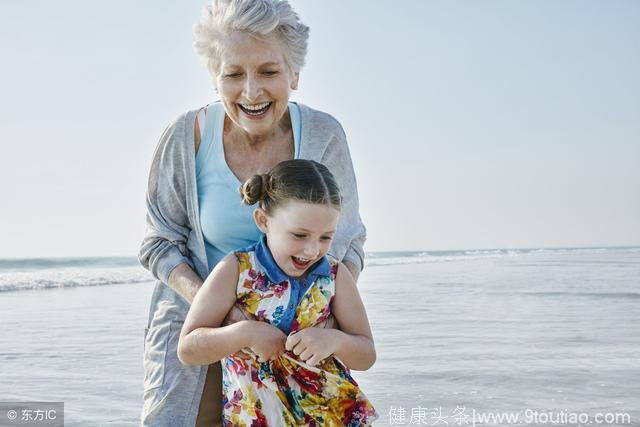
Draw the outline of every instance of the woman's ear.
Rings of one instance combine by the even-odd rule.
[[[268,231],[268,216],[265,210],[259,207],[254,210],[253,215],[254,220],[257,226],[260,230],[261,232],[266,234]]]
[[[295,72],[292,80],[290,88],[293,90],[297,90],[298,89],[299,77],[299,72]]]

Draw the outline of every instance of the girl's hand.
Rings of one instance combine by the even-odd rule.
[[[264,362],[275,359],[284,353],[284,347],[287,337],[280,329],[270,324],[259,321],[250,321],[251,325],[250,343],[249,348],[256,354],[259,362]]]
[[[243,320],[250,320],[250,317],[240,308],[236,305],[234,305],[229,312],[223,321],[222,326],[225,326],[239,322]],[[251,359],[251,355],[243,350],[241,350],[231,355],[234,357],[242,359],[247,360]]]
[[[317,325],[316,327],[320,328],[335,329],[339,329],[339,324],[338,326],[334,316],[330,315],[326,320],[318,324]]]
[[[310,366],[315,366],[334,353],[336,349],[339,330],[314,327],[304,329],[288,336],[285,346],[287,351],[291,351]]]
[[[223,321],[222,326],[226,326],[244,320],[250,320],[250,317],[240,308],[236,305],[234,305],[229,312]]]

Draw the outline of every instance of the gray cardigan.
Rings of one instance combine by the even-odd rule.
[[[166,128],[154,153],[148,181],[146,231],[139,253],[139,261],[161,282],[166,285],[170,272],[181,263],[187,263],[204,279],[209,273],[199,215],[195,171],[194,127],[197,110],[192,110],[181,115]],[[330,253],[338,259],[349,261],[362,270],[364,260],[363,244],[366,238],[366,230],[360,218],[356,181],[351,159],[344,131],[338,121],[327,114],[298,103],[301,114],[301,143],[299,157],[320,162],[327,166],[334,175],[340,187],[343,198],[342,212]],[[161,293],[177,304],[174,320],[184,320],[189,305],[172,290],[163,289]],[[155,310],[152,303],[150,320]]]
[[[171,271],[181,263],[188,263],[203,280],[209,274],[203,235],[200,225],[195,170],[194,128],[197,109],[181,115],[164,131],[153,156],[148,182],[146,232],[139,253],[140,261],[157,279],[150,306],[148,325],[145,332],[143,365],[145,372],[141,426],[191,426],[195,424],[207,372],[207,366],[183,366],[176,355],[180,331],[190,305],[166,284]],[[334,239],[331,252],[336,258],[350,261],[362,270],[364,256],[363,249],[366,232],[359,215],[356,181],[344,132],[339,123],[329,115],[299,104],[301,115],[301,141],[299,157],[322,162],[332,171],[341,189],[343,197],[342,213]]]

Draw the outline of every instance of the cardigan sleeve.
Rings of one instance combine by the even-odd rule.
[[[340,188],[342,199],[342,208],[337,230],[332,247],[333,254],[336,258],[353,263],[359,270],[363,269],[365,256],[363,246],[366,239],[366,230],[359,213],[359,203],[357,186],[355,174],[344,130],[337,120],[333,119],[335,128],[321,162],[326,165],[333,174]]]
[[[182,115],[165,129],[154,152],[149,175],[146,202],[147,211],[146,218],[146,231],[138,255],[141,264],[163,283],[167,284],[171,271],[181,263],[186,263],[193,268],[194,264],[190,258],[186,243],[191,230],[187,210],[186,177],[185,138],[187,134],[185,126],[185,115]]]

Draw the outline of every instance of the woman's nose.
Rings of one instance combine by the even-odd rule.
[[[258,79],[249,75],[245,80],[245,83],[243,89],[243,96],[250,102],[258,100],[259,97],[262,93],[262,89]]]

